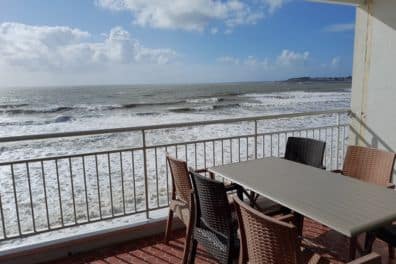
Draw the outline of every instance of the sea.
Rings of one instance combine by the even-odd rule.
[[[184,121],[200,121],[210,119],[274,114],[347,108],[350,106],[350,82],[259,82],[255,83],[186,84],[168,85],[132,85],[53,87],[8,88],[0,88],[0,137],[70,131],[74,131],[179,122]]]

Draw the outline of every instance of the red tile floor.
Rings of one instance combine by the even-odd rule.
[[[173,264],[180,263],[183,254],[184,236],[184,231],[178,231],[173,235],[174,239],[167,245],[163,243],[163,236],[156,236],[149,238],[119,244],[89,252],[79,254],[55,261],[50,263],[65,264],[80,264],[84,263],[95,264],[137,264],[144,263]],[[308,238],[311,242],[310,247],[323,256],[318,263],[343,263],[348,250],[348,240],[339,234],[309,219],[304,222],[304,237]],[[387,246],[380,241],[376,241],[374,245],[374,251],[383,256],[383,264],[396,264],[396,260],[389,260],[388,255]],[[200,249],[195,263],[205,264],[208,263],[217,263]],[[363,236],[360,240],[361,245],[363,241]]]

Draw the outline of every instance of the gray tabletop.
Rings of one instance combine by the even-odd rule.
[[[257,193],[299,213],[315,220],[349,237],[353,237],[382,225],[396,220],[396,192],[390,189],[361,181],[345,176],[279,158],[265,158],[209,168],[210,171]]]

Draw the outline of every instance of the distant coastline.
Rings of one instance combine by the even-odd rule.
[[[314,77],[302,76],[304,77],[290,78],[281,82],[290,82],[294,83],[303,82],[351,82],[352,80],[352,76],[338,77]]]

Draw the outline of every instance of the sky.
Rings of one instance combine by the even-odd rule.
[[[300,0],[95,0],[0,0],[0,87],[17,86],[37,86],[159,83],[196,83],[281,80],[301,76],[351,76],[354,35],[355,7],[317,3]]]

